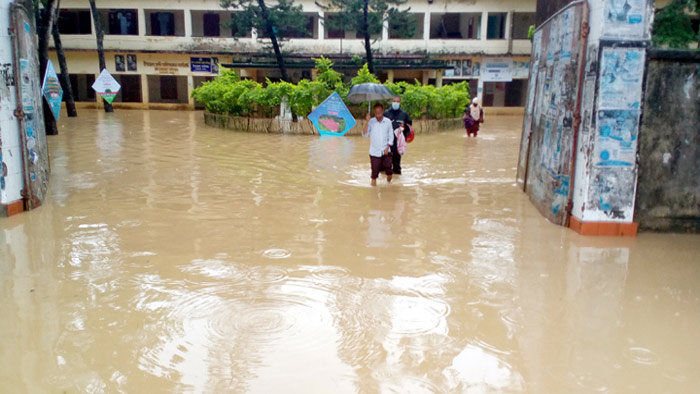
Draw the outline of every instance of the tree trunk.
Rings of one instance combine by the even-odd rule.
[[[99,61],[100,72],[106,68],[106,63],[104,53],[104,48],[103,44],[104,34],[98,12],[95,4],[95,0],[89,0],[92,15],[96,33],[97,49]],[[103,101],[105,112],[109,113],[114,112],[112,104],[103,99]]]
[[[56,8],[56,0],[47,0],[43,9],[37,7],[37,11],[39,16],[37,29],[38,41],[39,63],[42,84],[44,79],[49,59],[48,48],[50,35],[52,27],[53,18]],[[56,120],[46,100],[42,99],[42,103],[44,112],[45,128],[47,135],[57,135],[58,132]]]
[[[366,57],[368,68],[370,73],[374,74],[374,66],[370,39],[371,39],[369,31],[369,23],[368,19],[369,9],[368,0],[364,0],[363,13],[363,27],[364,42],[366,53]]]
[[[264,21],[265,21],[266,31],[265,33],[270,40],[272,44],[276,59],[280,72],[282,80],[286,82],[291,82],[288,75],[284,61],[277,38],[276,32],[272,24],[272,22],[269,18],[269,14],[264,0],[257,0],[261,11],[261,15]]]
[[[264,0],[258,0],[258,4],[260,8],[262,17],[265,22],[267,36],[271,41],[280,72],[282,80],[291,84],[291,81],[288,75],[277,37],[277,34],[269,17],[269,14]],[[298,121],[297,115],[292,109],[292,119],[294,123]]]
[[[52,28],[53,39],[60,68],[59,78],[64,88],[64,97],[66,105],[68,117],[77,117],[77,112],[71,83],[70,81],[68,69],[62,44],[59,29],[58,31],[57,19],[56,19]],[[60,8],[60,0],[57,0],[56,15],[58,17],[58,11]]]

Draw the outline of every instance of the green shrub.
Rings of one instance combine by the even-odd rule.
[[[252,116],[257,113],[267,117],[275,117],[283,100],[287,98],[292,111],[297,115],[306,116],[332,93],[336,92],[345,100],[350,87],[343,83],[341,74],[332,69],[333,63],[328,59],[323,57],[316,59],[317,81],[301,80],[297,85],[285,82],[272,82],[267,80],[265,85],[249,80],[242,80],[235,72],[225,69],[219,77],[193,90],[192,97],[204,104],[207,110],[212,113],[240,116]],[[448,85],[438,88],[415,81],[413,84],[405,82],[385,83],[393,93],[402,97],[402,107],[413,119],[428,118],[438,119],[460,117],[464,109],[470,102],[469,86],[467,82]],[[370,82],[378,84],[378,78],[369,72],[366,63],[351,81],[351,85]],[[366,110],[365,104],[351,107],[352,112],[363,116]]]

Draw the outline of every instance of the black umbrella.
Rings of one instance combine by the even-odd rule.
[[[364,84],[359,84],[352,87],[347,97],[350,102],[355,103],[368,102],[368,109],[369,107],[369,102],[374,101],[385,100],[393,98],[395,95],[384,85],[376,83],[362,83]]]

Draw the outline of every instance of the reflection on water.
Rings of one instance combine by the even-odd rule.
[[[366,140],[234,133],[205,127],[198,113],[120,111],[114,115],[84,111],[78,119],[64,119],[61,135],[51,139],[53,178],[49,200],[41,209],[0,222],[0,392],[170,393],[174,392],[309,393],[481,393],[698,392],[700,331],[700,237],[645,234],[636,239],[585,238],[545,222],[514,185],[520,118],[491,119],[478,139],[466,139],[462,132],[418,136],[404,159],[406,172],[393,184],[370,188]]]

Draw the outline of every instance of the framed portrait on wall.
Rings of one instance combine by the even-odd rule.
[[[135,54],[128,54],[126,58],[127,62],[127,70],[130,71],[137,71],[137,58]]]
[[[122,72],[126,71],[124,55],[115,55],[115,70],[118,72]]]

